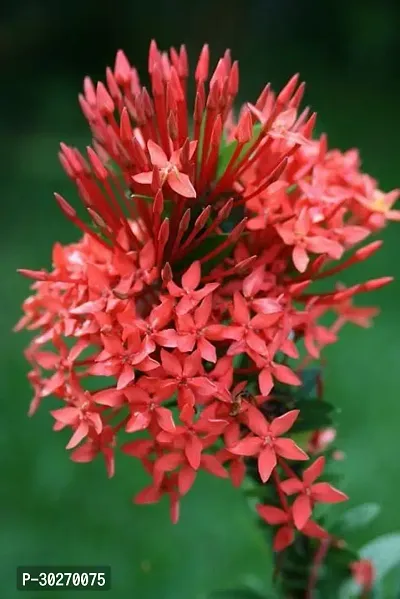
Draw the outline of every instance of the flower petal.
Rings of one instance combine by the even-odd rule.
[[[182,496],[186,494],[191,488],[195,480],[197,473],[189,464],[185,464],[180,470],[178,474],[178,488],[179,492]]]
[[[294,540],[294,531],[292,527],[286,526],[282,526],[277,532],[274,538],[273,545],[273,549],[277,552],[282,551],[292,544]]]
[[[161,492],[158,488],[153,485],[150,485],[139,492],[133,499],[134,503],[139,504],[150,504],[158,502],[161,496]]]
[[[269,367],[265,367],[260,373],[258,379],[260,390],[262,395],[267,397],[270,393],[274,385],[272,375]]]
[[[301,410],[292,410],[274,419],[270,425],[270,431],[273,436],[279,436],[285,433],[290,430],[297,418]]]
[[[243,297],[239,292],[235,292],[233,299],[233,317],[235,322],[239,324],[245,325],[249,323],[250,317],[249,311],[246,300]]]
[[[269,524],[273,525],[284,524],[288,522],[289,518],[288,514],[283,510],[279,508],[273,506],[258,504],[256,508],[258,515]]]
[[[348,500],[348,496],[328,483],[324,482],[314,484],[311,488],[312,496],[315,501],[326,503],[337,503]]]
[[[198,342],[198,348],[201,355],[202,359],[213,363],[217,363],[217,358],[216,349],[208,340],[201,336]]]
[[[199,438],[192,433],[189,437],[184,449],[186,457],[190,465],[194,470],[198,470],[200,466],[201,457],[201,453],[203,448],[202,444]]]
[[[197,288],[200,282],[201,276],[201,266],[199,260],[193,262],[189,268],[182,276],[182,286],[184,290],[188,291],[192,291]]]
[[[203,454],[201,458],[201,467],[207,471],[215,476],[222,478],[227,478],[228,474],[227,472],[215,455],[209,454]]]
[[[233,446],[228,448],[230,452],[237,455],[249,456],[258,455],[259,451],[262,446],[262,441],[258,437],[252,436],[248,436],[243,439]]]
[[[117,385],[117,390],[120,390],[126,387],[135,377],[135,372],[133,367],[128,364],[125,364],[118,378]]]
[[[308,468],[304,470],[303,475],[303,480],[305,485],[308,486],[312,484],[322,473],[325,465],[325,460],[324,456],[319,456]]]
[[[287,459],[296,460],[305,460],[309,459],[307,455],[292,439],[286,438],[280,438],[275,440],[274,445],[277,454]]]
[[[254,434],[260,437],[266,437],[270,432],[270,428],[264,416],[260,410],[254,406],[250,404],[245,414],[246,420],[248,426]]]
[[[294,265],[299,272],[304,273],[309,263],[309,259],[308,255],[306,251],[303,247],[297,245],[293,247],[292,257]]]
[[[271,475],[273,470],[277,463],[276,455],[275,452],[271,446],[267,445],[260,453],[258,459],[258,469],[261,479],[263,483],[267,482]]]
[[[273,373],[276,379],[285,384],[298,386],[302,384],[301,380],[288,366],[281,364],[275,365],[273,369]]]
[[[166,373],[174,378],[179,379],[182,375],[182,367],[177,357],[173,355],[167,351],[162,348],[160,353],[161,359],[162,366]]]
[[[160,406],[155,409],[155,413],[157,420],[158,424],[163,430],[167,432],[174,433],[176,429],[171,411],[167,408]]]
[[[148,171],[146,172],[142,172],[135,175],[133,175],[132,180],[137,183],[143,185],[151,185],[153,176],[152,171]]]
[[[181,454],[176,452],[165,454],[158,458],[155,462],[155,469],[159,472],[171,472],[177,468],[182,463],[183,459]]]
[[[168,159],[163,149],[153,141],[150,139],[147,144],[147,147],[149,152],[150,158],[152,165],[158,168],[165,168],[168,164]]]
[[[142,412],[137,411],[132,414],[131,418],[127,422],[125,430],[129,433],[147,429],[151,421],[151,415],[149,411]]]
[[[78,427],[75,431],[68,443],[66,447],[68,449],[70,449],[76,447],[84,437],[86,437],[89,431],[89,426],[87,422],[85,421],[81,421]]]
[[[304,487],[303,482],[298,479],[293,477],[285,480],[281,482],[280,487],[283,492],[287,495],[292,495],[303,491]]]
[[[329,533],[326,531],[315,522],[311,520],[304,526],[303,530],[302,528],[302,533],[307,536],[314,538],[324,539],[329,537]]]
[[[298,530],[302,530],[310,518],[312,513],[312,510],[310,498],[306,494],[302,493],[297,496],[293,504],[292,509],[293,518],[295,526]]]
[[[196,198],[196,191],[193,186],[188,175],[187,174],[175,171],[170,171],[167,178],[168,183],[172,190],[176,192],[177,194],[186,198]]]

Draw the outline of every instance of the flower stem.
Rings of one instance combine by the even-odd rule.
[[[331,539],[323,539],[320,544],[320,545],[315,554],[314,559],[312,565],[305,597],[305,599],[313,599],[314,593],[315,588],[318,580],[319,572],[328,551],[331,543]]]

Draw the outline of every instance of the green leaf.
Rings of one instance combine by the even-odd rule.
[[[242,353],[243,354],[238,354],[233,357],[233,365],[234,369],[241,368],[243,364],[245,357],[246,359],[246,354]]]
[[[356,561],[359,557],[358,553],[350,547],[339,548],[335,547],[331,547],[328,555],[327,562],[328,566],[344,569],[348,569],[353,561]]]
[[[222,176],[226,169],[228,165],[237,146],[238,141],[232,141],[221,146],[219,156],[217,171],[217,180]],[[241,159],[255,141],[259,135],[262,127],[260,123],[256,123],[253,127],[253,134],[252,138],[242,149],[238,158],[238,162]]]
[[[333,421],[332,416],[335,410],[334,406],[322,400],[310,399],[303,399],[296,401],[295,407],[300,410],[299,416],[292,428],[292,432],[295,433],[314,430],[324,428],[332,425]]]
[[[302,398],[318,398],[318,384],[321,377],[321,368],[309,368],[301,371],[300,376],[302,381],[302,385],[299,389],[296,395]]]
[[[339,522],[340,530],[343,530],[347,532],[360,528],[368,526],[379,514],[381,510],[380,504],[372,503],[365,503],[346,511],[342,516]]]
[[[234,152],[237,146],[237,141],[232,141],[220,149],[218,164],[217,171],[217,180],[222,176],[225,171]]]

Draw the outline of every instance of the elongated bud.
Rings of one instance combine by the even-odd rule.
[[[198,231],[202,229],[205,225],[206,224],[211,212],[211,207],[209,204],[200,214],[197,218],[194,225],[194,229]]]
[[[222,116],[218,115],[214,122],[211,137],[211,145],[218,147],[221,141],[222,131],[223,129],[221,117]]]
[[[83,83],[83,87],[85,99],[87,103],[88,103],[91,108],[96,107],[97,103],[96,96],[96,90],[94,85],[90,77],[86,76],[84,79]]]
[[[379,289],[393,282],[394,278],[395,277],[387,276],[367,281],[363,286],[363,290],[367,291],[371,291]]]
[[[184,233],[187,229],[189,225],[190,221],[191,213],[190,209],[187,209],[184,214],[179,224],[179,231],[182,233]]]
[[[295,108],[297,109],[301,102],[303,98],[305,90],[305,84],[306,83],[302,82],[289,102],[288,105],[289,108]]]
[[[253,266],[256,261],[258,258],[258,256],[254,255],[243,260],[236,264],[234,268],[235,272],[242,274],[252,266]]]
[[[108,172],[98,156],[90,146],[87,147],[87,152],[89,160],[94,172],[95,176],[100,180],[106,180],[108,177]]]
[[[153,192],[156,193],[161,188],[162,184],[160,173],[159,169],[157,167],[153,167],[151,187]]]
[[[286,105],[289,101],[296,88],[299,79],[299,75],[298,73],[293,76],[279,94],[277,98],[277,104]]]
[[[129,62],[125,54],[122,50],[118,50],[116,57],[114,70],[114,74],[116,82],[120,85],[125,85],[129,83],[131,79],[131,67]]]
[[[310,285],[312,281],[310,280],[306,280],[289,286],[288,290],[290,294],[294,297],[299,295]]]
[[[111,96],[114,100],[118,102],[121,98],[121,93],[119,89],[113,73],[111,69],[107,66],[106,72],[106,76],[107,86],[109,90]]]
[[[102,82],[98,82],[96,90],[96,97],[97,107],[100,113],[104,116],[110,116],[114,112],[115,106],[113,101],[109,93]]]
[[[157,45],[154,39],[152,39],[150,45],[149,51],[148,66],[148,70],[150,74],[152,74],[154,69],[155,65],[159,63],[160,58],[160,54],[158,50]]]
[[[202,83],[207,80],[208,76],[209,62],[209,47],[206,43],[202,48],[195,72],[195,79],[197,83]]]
[[[164,283],[165,284],[166,284],[171,281],[173,276],[172,274],[172,270],[170,264],[167,262],[161,272],[162,279]]]
[[[246,106],[242,111],[235,133],[235,138],[240,144],[244,144],[250,141],[253,135],[253,129],[252,118],[250,110]]]
[[[128,111],[126,107],[124,107],[121,114],[120,123],[120,135],[122,143],[128,143],[132,141],[133,136],[133,132],[130,120]]]
[[[238,61],[234,61],[229,75],[228,84],[228,92],[232,97],[236,97],[239,87],[239,66]]]
[[[76,216],[76,212],[72,206],[59,194],[54,192],[54,196],[60,208],[65,215],[69,218],[75,218]]]
[[[94,210],[90,207],[88,207],[87,210],[93,220],[93,221],[100,229],[105,230],[109,230],[108,226],[107,225],[103,218]]]
[[[377,240],[359,249],[355,252],[353,257],[354,261],[360,262],[366,260],[378,251],[383,244],[383,240]]]
[[[179,55],[179,67],[178,72],[180,77],[184,77],[184,78],[188,77],[189,73],[188,58],[186,49],[185,45],[181,45]]]
[[[44,281],[48,280],[50,275],[45,271],[40,270],[38,271],[27,269],[17,269],[17,272],[25,277],[36,280],[40,281]]]

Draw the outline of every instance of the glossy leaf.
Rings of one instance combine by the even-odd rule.
[[[296,408],[300,410],[300,415],[291,430],[295,433],[314,430],[324,428],[332,425],[333,421],[334,407],[330,404],[321,400],[302,399],[296,402]]]

